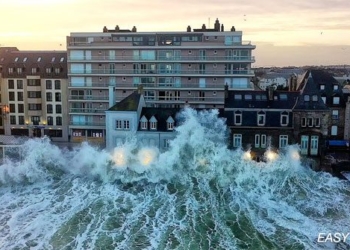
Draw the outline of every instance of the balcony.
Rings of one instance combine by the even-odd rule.
[[[209,88],[224,90],[224,83],[218,84],[211,83],[209,84],[199,84],[199,82],[194,82],[196,83],[144,83],[136,84],[128,83],[130,84],[124,83],[117,83],[115,89],[124,89],[126,88],[137,89],[139,85],[141,85],[146,89],[188,89],[211,89]]]
[[[98,75],[125,76],[135,76],[135,75],[139,76],[145,75],[143,76],[148,76],[152,75],[153,76],[160,75],[173,76],[171,75],[178,76],[185,76],[190,77],[195,75],[202,76],[206,75],[215,76],[242,76],[249,77],[254,76],[254,71],[246,69],[234,70],[206,70],[202,69],[186,70],[177,70],[173,69],[169,70],[143,70],[145,71],[137,70],[120,70],[114,69],[116,70],[100,70],[78,71],[70,71],[69,74],[72,75],[95,75],[100,76]]]
[[[84,95],[86,96],[80,95],[70,95],[69,98],[69,100],[74,100],[91,101],[108,101],[109,99],[109,97],[107,96],[94,96],[88,95],[90,96]]]
[[[109,86],[115,86],[115,83],[109,83],[93,82],[88,84],[86,83],[81,84],[77,85],[78,84],[74,84],[71,82],[69,82],[68,87],[73,88],[88,88],[90,89],[95,88],[97,89],[104,88],[108,89]]]
[[[193,97],[189,96],[183,97],[174,97],[160,96],[156,97],[152,96],[144,96],[145,100],[145,101],[149,102],[158,103],[169,103],[176,104],[195,103],[208,103],[223,104],[224,102],[224,97],[198,97],[200,96]],[[124,97],[118,97],[117,96],[116,101],[120,101],[126,98]]]
[[[103,114],[105,114],[105,111],[108,109],[92,108],[70,108],[69,113],[76,114],[80,114],[80,113],[84,114],[88,113],[100,115]]]
[[[114,57],[104,56],[100,56],[82,57],[69,57],[70,62],[103,62],[101,61],[110,62],[130,62],[132,63],[137,61],[146,62],[163,62],[161,61],[168,62],[170,61],[175,62],[181,62],[185,63],[192,62],[222,62],[226,63],[233,62],[251,62],[251,63],[255,62],[255,56],[215,56],[217,55],[209,56],[200,56],[196,55],[180,56],[175,56],[165,57],[159,56],[156,58],[146,58],[131,56],[126,56]]]
[[[72,126],[105,126],[106,124],[105,122],[97,121],[90,121],[80,122],[76,122],[70,121],[69,125]]]

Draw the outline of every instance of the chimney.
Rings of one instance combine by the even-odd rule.
[[[273,92],[274,94],[274,86],[269,86],[267,87],[268,93],[268,100],[271,101],[274,99]]]
[[[137,30],[136,26],[133,26],[132,31],[133,32],[137,32]]]
[[[202,26],[202,30],[205,31],[206,29],[206,25],[204,23]]]
[[[187,27],[187,32],[191,32],[191,26],[189,24]]]
[[[103,31],[104,33],[108,32],[108,30],[106,26],[103,27]]]
[[[220,24],[218,18],[217,18],[214,25],[214,29],[217,31],[220,31]]]
[[[138,94],[144,95],[143,94],[143,86],[141,83],[138,87]]]
[[[236,31],[234,26],[231,27],[231,32],[235,32]]]
[[[221,32],[224,32],[224,26],[225,25],[221,24]]]
[[[117,25],[116,24],[115,31],[117,32],[121,31],[120,30],[119,26]]]

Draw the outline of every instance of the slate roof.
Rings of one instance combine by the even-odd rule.
[[[287,91],[274,91],[273,96],[274,100],[269,100],[268,95],[268,91],[240,90],[236,90],[234,91],[228,91],[228,98],[225,98],[225,108],[233,108],[237,109],[244,108],[267,109],[292,109],[295,104],[297,98],[300,92],[296,91],[291,92]],[[237,95],[241,95],[242,99],[240,100],[234,97]],[[252,97],[252,99],[247,99],[248,95]]]
[[[137,111],[139,104],[141,96],[142,95],[137,92],[139,91],[134,91],[134,92],[116,104],[107,110],[110,111]]]
[[[320,74],[317,72],[311,71],[313,72],[307,71],[303,76],[303,78],[298,87],[300,91],[300,94],[294,107],[294,110],[309,110],[313,111],[326,110],[330,109],[326,105],[321,98],[322,96],[320,90],[319,84],[315,81],[315,79],[320,80]],[[309,95],[310,101],[305,101],[304,98],[305,95]],[[317,96],[317,101],[312,101],[312,96],[316,96],[315,95]]]
[[[175,121],[174,127],[175,126],[176,126],[178,122],[176,118],[177,114],[182,109],[176,108],[159,108],[143,107],[141,113],[140,117],[141,119],[144,115],[146,117],[148,121],[150,120],[153,115],[156,118],[157,122],[157,130],[153,130],[156,131],[168,131],[167,128],[167,124],[166,122],[170,115]],[[140,122],[138,125],[138,130],[141,130],[140,127]],[[144,131],[148,131],[146,130],[142,129],[143,132]],[[148,128],[148,130],[153,131]]]
[[[0,47],[0,72],[4,78],[26,78],[27,75],[36,75],[40,76],[44,78],[67,78],[67,51],[21,51],[14,47]],[[18,74],[16,70],[18,68],[22,68],[22,73]],[[45,68],[52,68],[51,73],[47,73]],[[54,68],[60,68],[60,73],[55,73]],[[12,68],[14,69],[12,74],[9,74],[8,68]],[[32,73],[32,68],[36,68],[38,69],[36,73]]]

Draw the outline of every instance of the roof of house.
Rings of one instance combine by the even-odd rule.
[[[28,75],[38,75],[44,78],[67,78],[67,51],[20,51],[16,48],[8,47],[2,47],[0,50],[0,72],[4,78],[24,78]],[[53,69],[47,73],[46,68]],[[23,69],[19,72],[17,72],[17,68]],[[54,69],[56,68],[60,70],[56,72]],[[14,69],[10,72],[9,68]],[[31,69],[36,68],[35,72]]]
[[[269,109],[292,109],[296,101],[297,97],[300,93],[297,91],[290,92],[288,91],[273,91],[273,100],[269,100],[268,95],[268,91],[240,90],[236,90],[232,91],[228,91],[228,98],[225,98],[225,109],[230,108],[240,109],[241,108]]]
[[[133,93],[122,100],[107,110],[110,111],[137,111],[139,104],[141,96],[142,95],[137,92],[139,91],[134,91]]]
[[[141,119],[144,115],[149,121],[153,116],[156,118],[157,122],[157,131],[167,131],[167,120],[170,116],[174,119],[175,123],[174,126],[176,126],[177,122],[176,118],[177,114],[182,109],[176,108],[157,108],[143,107],[141,113],[140,117]],[[140,131],[140,124],[139,122],[139,128],[138,128]]]

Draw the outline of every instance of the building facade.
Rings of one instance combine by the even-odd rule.
[[[254,89],[249,79],[254,76],[251,65],[254,61],[252,51],[256,46],[242,40],[242,31],[236,31],[233,26],[230,31],[225,31],[223,26],[217,19],[213,28],[208,28],[204,25],[199,29],[193,29],[189,26],[185,32],[137,32],[136,26],[131,30],[122,30],[117,26],[111,30],[104,27],[103,32],[87,33],[72,33],[67,38],[68,66],[70,130],[73,141],[92,138],[93,133],[105,136],[105,118],[104,111],[131,94],[141,83],[144,87],[144,99],[147,107],[179,108],[189,105],[195,108],[219,108],[224,106],[224,84],[228,85],[230,89]]]
[[[0,130],[2,134],[7,135],[37,137],[47,135],[54,141],[68,141],[68,124],[67,95],[68,91],[67,84],[67,56],[66,52],[58,51],[20,51],[16,48],[8,48],[2,47],[0,50],[0,64],[1,100],[2,112]]]

